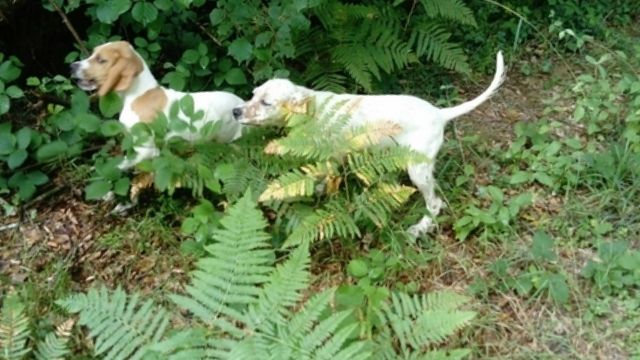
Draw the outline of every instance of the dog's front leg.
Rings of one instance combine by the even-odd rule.
[[[435,179],[433,175],[433,169],[434,167],[432,163],[423,163],[421,164],[411,165],[408,170],[409,176],[413,183],[423,195],[428,213],[427,215],[423,216],[421,220],[408,229],[409,234],[414,237],[418,237],[430,231],[434,226],[434,219],[439,213],[444,203],[435,193]]]
[[[132,159],[125,158],[118,166],[120,170],[124,171],[128,170],[144,160],[153,158],[159,156],[160,152],[158,148],[154,145],[152,141],[149,141],[144,144],[140,146],[136,146],[133,148],[136,156]]]

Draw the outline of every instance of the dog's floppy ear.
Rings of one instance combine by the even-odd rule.
[[[291,96],[291,102],[298,104],[305,103],[306,103],[309,98],[310,95],[308,91],[304,88],[300,86],[295,86],[295,90]]]
[[[143,68],[141,61],[133,54],[129,52],[128,56],[120,56],[109,70],[105,80],[98,90],[98,96],[105,96],[110,90],[120,91],[124,91],[128,89],[133,81],[133,78],[141,72]]]
[[[311,98],[309,95],[303,92],[296,91],[290,98],[290,99],[284,106],[287,112],[292,113],[303,114],[307,114],[309,110],[309,105]]]

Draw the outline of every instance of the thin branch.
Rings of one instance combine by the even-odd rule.
[[[212,41],[218,45],[218,46],[223,47],[223,46],[222,42],[218,39],[205,28],[202,24],[198,24],[198,26]]]
[[[15,222],[17,223],[13,223],[0,226],[0,232],[3,231],[13,229],[18,227],[19,225],[19,223]]]
[[[52,6],[58,13],[61,17],[64,23],[75,39],[83,55],[88,55],[89,53],[83,42],[75,29],[64,12],[57,5],[53,0],[49,0],[49,2]]]
[[[26,93],[40,100],[42,100],[48,103],[51,103],[59,105],[66,107],[70,107],[70,102],[66,99],[50,94],[41,92],[37,90],[33,90]]]

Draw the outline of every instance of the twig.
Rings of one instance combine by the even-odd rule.
[[[413,1],[413,2],[408,16],[403,29],[403,32],[406,32],[413,14],[418,1],[416,0]]]
[[[218,46],[223,47],[223,46],[222,42],[218,39],[205,28],[202,24],[198,24],[198,26],[212,41],[218,45]]]
[[[27,209],[39,202],[47,198],[52,195],[57,193],[67,188],[67,187],[66,183],[65,185],[57,186],[51,189],[32,199],[24,204],[22,208]]]
[[[0,231],[10,230],[11,229],[15,228],[19,226],[19,223],[17,222],[15,223],[13,223],[0,226]]]
[[[46,102],[64,106],[66,107],[70,107],[70,102],[66,99],[53,95],[41,92],[36,90],[33,90],[28,92],[28,94],[32,95],[38,99]]]
[[[86,57],[89,53],[83,42],[75,29],[64,12],[57,6],[53,0],[49,0],[49,2],[52,6],[58,13],[61,17],[64,23],[75,39],[81,51]]]

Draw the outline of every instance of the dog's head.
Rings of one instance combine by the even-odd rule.
[[[77,83],[80,88],[87,91],[98,90],[98,96],[105,96],[110,90],[121,91],[126,91],[131,85],[134,79],[143,69],[143,64],[141,59],[128,42],[124,41],[115,41],[106,43],[95,48],[92,54],[89,58],[75,62],[71,64],[71,77],[77,79]]]
[[[273,79],[266,82],[253,90],[253,97],[243,105],[233,109],[233,115],[236,120],[243,124],[262,125],[282,125],[287,113],[296,112],[305,112],[303,109],[310,95],[308,90],[302,87],[297,86],[290,81],[285,79]]]

